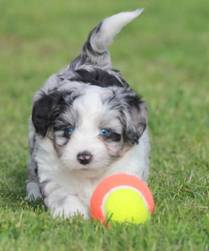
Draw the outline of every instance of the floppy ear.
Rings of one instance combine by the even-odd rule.
[[[41,98],[36,101],[35,102],[33,106],[32,115],[32,121],[34,125],[35,129],[37,133],[44,137],[46,135],[48,128],[52,126],[55,120],[59,114],[63,111],[65,106],[65,102],[62,93],[59,93],[55,92],[57,93],[46,94],[44,93]]]
[[[147,124],[147,109],[145,104],[143,100],[133,92],[129,92],[129,90],[124,97],[125,110],[124,113],[126,121],[126,128],[124,134],[125,139],[132,144],[137,144],[139,139],[142,135],[146,128]]]

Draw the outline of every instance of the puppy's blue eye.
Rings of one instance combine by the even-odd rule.
[[[103,137],[109,137],[111,134],[112,133],[110,129],[106,128],[101,128],[103,129],[100,129],[99,135]]]
[[[73,131],[74,133],[75,128],[73,127],[68,127],[64,129],[64,134],[65,136],[69,136],[72,135]]]

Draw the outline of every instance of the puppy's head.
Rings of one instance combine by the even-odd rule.
[[[145,103],[129,88],[115,87],[104,88],[102,87],[83,84],[82,87],[65,91],[57,91],[47,94],[43,94],[41,98],[34,103],[32,115],[32,120],[37,133],[43,137],[49,137],[56,151],[57,156],[64,167],[69,169],[86,173],[90,172],[96,174],[103,171],[135,144],[137,144],[146,127],[147,119]]]

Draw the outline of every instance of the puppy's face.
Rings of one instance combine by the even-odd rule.
[[[146,109],[143,102],[132,91],[121,88],[105,88],[85,85],[80,89],[72,90],[68,92],[56,92],[43,97],[35,103],[33,111],[33,122],[37,132],[43,136],[47,136],[51,138],[54,147],[62,165],[68,169],[86,173],[92,173],[96,174],[102,172],[116,160],[122,156],[124,152],[137,143],[139,138],[142,134],[146,126]],[[40,107],[45,107],[46,111],[40,114]]]

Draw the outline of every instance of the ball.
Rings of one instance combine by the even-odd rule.
[[[137,177],[132,175],[124,174],[117,174],[108,177],[101,181],[94,191],[90,201],[90,213],[92,218],[98,220],[104,224],[106,224],[109,222],[117,222],[121,223],[125,222],[129,223],[140,224],[145,222],[150,219],[151,214],[153,214],[154,210],[154,202],[152,194],[147,185]]]

